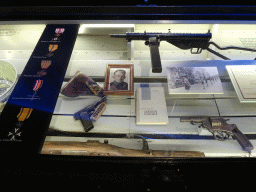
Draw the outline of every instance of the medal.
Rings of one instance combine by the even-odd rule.
[[[11,136],[11,140],[10,138],[11,141],[16,141],[16,139],[18,136],[21,137],[21,133],[19,129],[17,128],[15,128],[13,132],[9,132],[8,136]]]
[[[50,60],[42,60],[41,63],[41,68],[44,69],[48,69],[51,64],[52,61]]]
[[[50,44],[48,49],[49,51],[49,53],[45,56],[50,57],[54,55],[54,53],[53,53],[56,49],[57,51],[58,45],[56,44]]]
[[[9,140],[15,141],[17,137],[21,137],[21,133],[20,129],[24,121],[29,118],[33,110],[32,108],[21,108],[21,109],[18,115],[17,114],[18,121],[15,125],[15,129],[11,132],[9,132],[8,136],[11,136],[11,139]]]
[[[33,88],[34,93],[35,92],[32,97],[31,99],[33,99],[37,92],[42,86],[43,82],[43,80],[36,80],[36,82]]]
[[[39,77],[43,77],[42,76],[47,74],[48,73],[44,70],[40,70],[42,71],[37,72],[37,74]]]

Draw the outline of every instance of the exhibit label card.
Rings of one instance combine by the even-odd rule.
[[[256,65],[227,65],[226,68],[229,74],[231,80],[238,96],[240,102],[256,102]]]
[[[223,94],[223,90],[221,82],[219,76],[218,72],[217,67],[167,67],[167,74],[168,86],[169,94]]]
[[[167,107],[165,97],[164,88],[162,87],[138,87],[136,91],[136,124],[139,125],[164,125],[168,124],[169,120],[168,119]]]

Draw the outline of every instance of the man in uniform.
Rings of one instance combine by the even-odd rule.
[[[110,83],[110,90],[113,91],[124,90],[128,90],[128,83],[124,82],[124,80],[126,77],[126,71],[121,69],[119,69],[115,71],[113,77],[114,81]]]

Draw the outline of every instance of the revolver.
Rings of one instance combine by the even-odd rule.
[[[227,140],[231,136],[238,141],[238,142],[241,146],[243,150],[247,151],[250,153],[254,148],[250,141],[248,139],[238,128],[235,124],[229,124],[225,121],[227,121],[230,119],[225,119],[222,117],[212,117],[203,116],[199,117],[182,117],[180,118],[180,122],[189,122],[193,125],[199,125],[199,129],[201,127],[206,129],[213,134],[214,138],[221,141]]]

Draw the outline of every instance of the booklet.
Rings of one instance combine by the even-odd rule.
[[[168,117],[167,108],[164,89],[163,87],[138,87],[136,91],[136,124],[139,125],[164,125],[168,124]]]
[[[220,78],[218,72],[217,67],[167,67],[167,74],[168,86],[169,94],[223,94],[223,90]]]
[[[256,65],[227,65],[226,68],[228,72],[233,85],[235,89],[239,99],[241,103],[246,102],[256,102]]]

